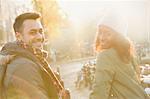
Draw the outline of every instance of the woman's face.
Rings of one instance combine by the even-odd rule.
[[[106,26],[102,25],[99,27],[99,40],[101,49],[108,49],[112,47],[112,43],[114,36],[114,32],[116,32],[112,29]]]

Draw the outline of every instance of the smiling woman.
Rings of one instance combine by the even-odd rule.
[[[106,15],[102,21],[98,24],[98,28],[97,32],[95,45],[97,52],[96,70],[95,77],[95,85],[92,92],[90,96],[90,99],[101,99],[99,98],[106,99],[149,99],[140,83],[139,78],[138,79],[139,73],[136,69],[139,68],[135,56],[132,44],[128,37],[127,38],[124,34],[126,31],[126,25],[122,24],[119,24],[122,19],[118,14],[112,15],[115,13],[111,13]],[[117,9],[113,9],[113,11],[117,11]],[[124,30],[125,27],[125,32],[120,30]]]

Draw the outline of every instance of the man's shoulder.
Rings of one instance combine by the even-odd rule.
[[[33,61],[25,57],[20,56],[16,56],[8,65],[12,65],[23,66],[36,66],[37,64]]]
[[[15,55],[4,55],[0,54],[0,65],[5,65],[11,63],[9,62],[15,58]]]
[[[33,61],[25,57],[21,56],[15,56],[17,57],[13,60],[16,61],[23,62],[26,63],[24,62],[35,63]]]
[[[25,79],[32,79],[34,77],[35,78],[36,77],[40,77],[39,72],[40,68],[36,63],[29,59],[24,57],[18,56],[17,56],[8,64],[7,65],[7,74],[11,75],[10,74],[17,76],[15,77],[21,77]],[[29,77],[30,76],[32,77]]]

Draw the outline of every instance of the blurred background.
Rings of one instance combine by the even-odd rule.
[[[64,62],[76,59],[86,58],[89,57],[93,57],[95,54],[93,49],[94,39],[95,36],[97,23],[105,12],[107,8],[115,7],[119,10],[121,14],[127,17],[128,28],[127,31],[127,36],[133,41],[136,46],[137,50],[138,51],[142,49],[142,55],[149,55],[144,53],[150,53],[150,0],[0,0],[0,46],[9,41],[15,40],[14,32],[12,27],[15,17],[20,14],[24,12],[31,11],[37,11],[41,13],[43,17],[42,16],[42,21],[44,25],[46,37],[47,41],[45,45],[45,49],[49,51],[53,62]]]

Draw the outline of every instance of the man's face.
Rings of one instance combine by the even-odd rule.
[[[100,32],[99,36],[100,44],[102,49],[107,49],[112,47],[112,40],[114,35],[114,31],[110,28],[106,26],[102,25],[101,27],[100,25],[99,32]]]
[[[21,35],[21,40],[25,43],[36,48],[38,48],[43,49],[43,45],[44,37],[43,28],[40,21],[39,20],[27,19],[29,20],[25,20],[23,23],[22,28],[22,33],[20,33]]]

